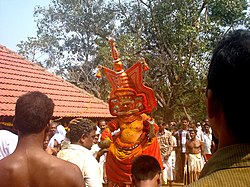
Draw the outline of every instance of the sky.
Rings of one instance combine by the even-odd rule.
[[[0,0],[0,44],[7,47],[9,49],[15,51],[17,51],[18,48],[15,46],[21,42],[19,41],[27,41],[28,36],[29,37],[35,37],[37,28],[36,27],[36,23],[33,16],[35,6],[48,6],[51,0]]]

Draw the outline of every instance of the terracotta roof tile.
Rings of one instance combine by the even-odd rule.
[[[108,104],[85,91],[66,81],[59,77],[58,77],[37,65],[27,60],[23,57],[16,53],[8,49],[4,46],[0,45],[0,116],[14,116],[15,103],[18,97],[23,94],[30,91],[40,91],[46,94],[51,98],[52,98],[55,104],[54,117],[95,117],[108,118],[112,117],[109,111]]]

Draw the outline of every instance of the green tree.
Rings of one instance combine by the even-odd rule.
[[[144,83],[154,89],[158,102],[158,106],[153,115],[167,121],[178,118],[183,115],[187,115],[190,119],[201,120],[205,117],[205,97],[206,75],[208,64],[213,47],[218,37],[233,29],[240,27],[249,27],[249,15],[247,11],[248,6],[246,0],[133,0],[122,1],[82,0],[53,0],[49,7],[37,7],[34,14],[37,20],[37,38],[31,38],[26,42],[20,43],[21,52],[36,61],[35,55],[44,55],[47,59],[38,58],[39,63],[46,67],[53,67],[57,74],[98,97],[107,100],[110,86],[104,77],[98,80],[94,77],[96,65],[100,64],[112,68],[112,60],[108,43],[105,38],[110,35],[115,37],[124,66],[128,69],[140,56],[145,58],[151,69],[144,73]]]
[[[34,13],[37,24],[37,37],[21,43],[19,52],[24,55],[29,59],[37,62],[45,68],[49,68],[62,77],[100,98],[103,92],[106,95],[104,90],[98,85],[103,83],[103,81],[99,81],[94,77],[95,73],[95,68],[99,62],[95,60],[98,48],[97,43],[105,43],[101,41],[106,41],[106,37],[114,30],[114,13],[111,7],[102,0],[91,1],[77,0],[53,0],[48,7],[36,7]],[[37,59],[35,58],[42,55],[43,58]]]
[[[205,1],[197,0],[136,0],[125,3],[117,3],[116,6],[120,10],[119,19],[121,24],[118,32],[119,40],[123,41],[129,35],[133,42],[134,52],[129,54],[137,55],[146,57],[147,61],[151,68],[151,71],[145,74],[144,82],[154,89],[158,102],[158,106],[154,114],[161,117],[166,121],[185,115],[191,119],[200,120],[205,117],[205,96],[206,74],[211,51],[217,38],[229,30],[247,24],[247,2],[243,0],[234,1],[222,0]],[[123,48],[129,51],[124,45]]]

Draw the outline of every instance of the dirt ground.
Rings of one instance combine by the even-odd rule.
[[[162,185],[162,187],[182,187],[185,185],[182,183],[178,183],[172,182],[172,184],[169,184],[169,183],[166,185]],[[107,187],[107,185],[103,185],[103,187]]]
[[[171,184],[168,183],[167,185],[161,185],[164,187],[183,187],[185,185],[182,183],[174,183],[174,182]]]

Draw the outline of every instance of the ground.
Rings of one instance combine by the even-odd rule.
[[[166,185],[161,185],[164,187],[183,187],[185,185],[182,183],[177,183],[173,182],[171,186],[169,183]]]

